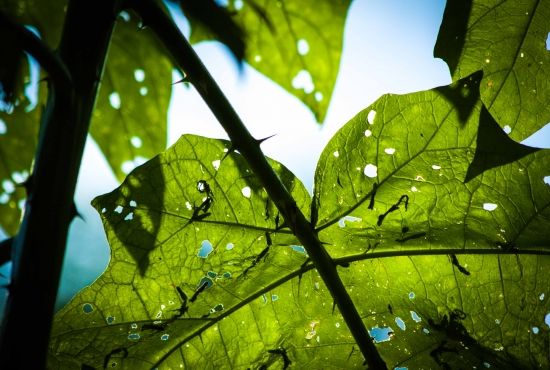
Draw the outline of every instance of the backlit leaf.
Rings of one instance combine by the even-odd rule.
[[[367,258],[342,270],[341,274],[369,327],[390,328],[394,336],[382,336],[378,347],[389,366],[448,368],[516,368],[547,367],[549,356],[543,333],[548,332],[544,317],[550,310],[547,298],[548,277],[542,272],[549,268],[550,238],[545,230],[550,226],[550,187],[547,183],[550,165],[550,150],[538,150],[513,143],[504,135],[489,143],[479,139],[486,127],[498,126],[474,93],[481,77],[478,73],[451,86],[407,95],[386,95],[360,113],[336,134],[323,153],[317,169],[315,191],[319,216],[319,236],[333,256],[349,261]],[[477,165],[477,173],[465,181],[481,150],[486,160]],[[501,151],[499,140],[505,140],[509,153],[493,160],[490,156]],[[481,143],[487,146],[475,148]]]
[[[121,179],[135,167],[166,148],[167,113],[171,91],[172,65],[152,32],[148,28],[141,29],[137,16],[123,11],[118,19],[112,40],[91,126],[91,135],[98,144],[117,177]]]
[[[229,143],[222,140],[206,139],[194,136],[183,136],[174,146],[132,172],[118,189],[94,200],[93,204],[101,214],[112,250],[109,268],[92,286],[80,294],[57,315],[52,342],[52,353],[65,362],[78,355],[76,360],[99,368],[107,355],[118,348],[126,348],[129,354],[125,360],[113,355],[109,360],[122,362],[126,368],[149,366],[160,358],[163,365],[181,361],[181,353],[189,341],[200,343],[198,334],[204,332],[203,340],[210,334],[222,316],[259,299],[262,289],[296,271],[305,260],[305,254],[287,229],[276,230],[284,221],[246,165],[241,155],[235,152],[228,153]],[[302,184],[283,166],[273,161],[273,166],[304,212],[309,208],[310,197]],[[265,344],[255,346],[263,350],[250,350],[250,356],[258,356],[279,340],[275,332]],[[290,300],[283,290],[277,293],[281,300]],[[256,328],[255,322],[248,317],[246,326]],[[186,361],[192,362],[205,356],[200,357],[186,356]],[[271,294],[269,302],[278,300]],[[184,310],[184,294],[188,300]],[[254,361],[246,357],[238,361]]]
[[[316,174],[315,195],[319,236],[340,267],[339,272],[389,368],[399,367],[450,368],[472,367],[515,368],[548,367],[546,314],[550,312],[548,277],[542,272],[548,269],[550,208],[550,151],[509,146],[517,155],[478,165],[481,170],[466,183],[466,175],[476,159],[480,127],[497,125],[478,98],[479,73],[450,86],[408,95],[386,95],[349,122],[328,145],[322,155]],[[94,284],[80,293],[57,315],[51,346],[51,368],[78,368],[82,365],[127,368],[251,368],[292,366],[318,368],[360,368],[364,360],[317,272],[307,260],[304,251],[287,229],[275,229],[283,223],[238,153],[228,153],[229,142],[184,135],[176,145],[132,172],[119,188],[94,200],[94,205],[101,214],[113,253],[108,269]],[[310,199],[302,185],[281,165],[271,162],[307,216]]]
[[[490,0],[450,0],[447,5],[434,53],[435,57],[441,57],[448,63],[454,80],[462,78],[480,69],[484,70],[484,78],[481,84],[481,96],[484,103],[502,127],[509,131],[512,138],[522,140],[550,122],[550,89],[548,85],[550,74],[550,54],[547,43],[549,33],[548,20],[550,16],[550,5],[549,1],[529,0],[505,1]]]
[[[245,59],[248,63],[304,102],[313,112],[318,122],[323,122],[329,104],[339,67],[342,45],[344,25],[350,1],[344,0],[317,1],[313,0],[295,0],[259,2],[254,0],[233,0],[228,2],[228,9],[234,13],[235,20],[246,32],[246,52]],[[191,41],[195,43],[204,40],[213,38],[205,29],[192,24]]]

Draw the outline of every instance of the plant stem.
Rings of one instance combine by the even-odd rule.
[[[43,115],[38,146],[33,170],[28,185],[29,192],[25,208],[23,221],[12,248],[12,279],[2,327],[0,342],[0,356],[2,363],[11,369],[41,369],[45,367],[54,308],[63,261],[68,229],[75,212],[73,197],[91,115],[115,19],[113,2],[105,1],[94,2],[71,0],[68,5],[59,54],[72,79],[72,85],[59,85],[60,78],[52,68],[48,68],[47,58],[39,53],[33,55],[50,74],[52,82],[46,109]],[[52,52],[45,53],[43,47],[41,51],[51,58]]]
[[[268,163],[260,148],[259,142],[252,137],[233,108],[188,42],[168,16],[151,0],[136,0],[130,3],[142,18],[143,22],[153,30],[171,54],[178,66],[184,70],[188,78],[203,98],[229,136],[235,149],[239,150],[263,185],[268,194],[279,210],[293,232],[303,245],[338,306],[341,313],[371,369],[386,369],[386,365],[380,356],[355,306],[338,275],[335,264],[319,240],[311,224],[297,207],[296,203]]]

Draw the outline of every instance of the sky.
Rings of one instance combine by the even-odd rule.
[[[336,131],[355,115],[385,93],[407,93],[449,84],[451,80],[447,64],[433,57],[433,49],[444,10],[445,0],[354,0],[351,6],[346,23],[343,52],[339,74],[326,119],[323,125],[316,123],[313,115],[301,102],[264,76],[247,65],[241,73],[224,47],[215,42],[200,43],[195,49],[251,132],[257,139],[276,134],[262,145],[265,154],[281,162],[297,175],[311,192],[315,167],[322,150]],[[76,192],[77,206],[85,220],[77,219],[72,223],[58,300],[58,308],[80,289],[94,281],[108,264],[109,250],[99,216],[89,203],[96,196],[111,191],[119,185],[92,139],[88,137]],[[168,145],[174,144],[182,134],[189,133],[218,138],[228,137],[194,89],[178,84],[174,86],[169,115]],[[540,147],[550,147],[550,124],[542,132],[527,140],[527,144]],[[187,35],[188,29],[183,18],[177,17],[178,24]]]

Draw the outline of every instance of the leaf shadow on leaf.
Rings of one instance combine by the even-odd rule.
[[[500,353],[484,346],[471,336],[462,321],[467,318],[467,314],[457,308],[436,321],[432,318],[428,318],[429,327],[437,333],[433,333],[442,336],[438,346],[431,350],[430,355],[439,366],[443,369],[466,368],[470,365],[474,367],[481,365],[495,367],[499,369],[516,369],[521,368],[520,362],[512,355],[506,352]]]
[[[117,238],[122,241],[128,252],[137,263],[140,275],[144,276],[150,263],[148,254],[156,247],[157,235],[161,226],[161,213],[153,210],[163,210],[165,187],[165,182],[159,157],[155,157],[143,165],[144,169],[139,172],[132,172],[121,186],[110,193],[95,199],[91,204],[100,212],[110,212],[118,217],[103,217],[103,222],[109,224],[109,229],[113,230]],[[147,196],[139,196],[144,192],[140,189],[143,182],[149,182],[148,186],[155,188],[155,193]],[[136,208],[134,201],[140,209],[147,210],[147,219],[144,218],[145,213],[134,212]],[[117,203],[117,208],[111,211],[107,208]],[[126,222],[130,216],[132,220],[131,225]],[[123,208],[120,212],[119,207]]]
[[[438,36],[434,50],[434,56],[442,59],[446,61],[450,69],[451,75],[454,75],[461,55],[464,47],[468,23],[471,12],[473,0],[448,0],[446,6]]]
[[[480,83],[483,77],[483,71],[478,71],[465,78],[460,80],[448,86],[441,87],[436,89],[444,98],[454,105],[459,117],[461,126],[464,127],[470,116],[474,110],[479,100],[480,93],[479,88]]]
[[[470,181],[487,170],[517,161],[525,156],[541,149],[526,146],[516,142],[510,138],[508,136],[497,123],[491,115],[485,106],[483,106],[480,113],[478,134],[476,148],[473,161],[469,166],[464,181],[466,183]]]

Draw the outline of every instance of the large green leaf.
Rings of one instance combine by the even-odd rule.
[[[248,63],[304,102],[312,111],[319,123],[323,121],[330,101],[339,67],[341,52],[344,26],[350,0],[297,0],[275,1],[233,0],[228,2],[228,9],[234,13],[235,21],[246,31],[246,49],[245,58]],[[191,43],[214,38],[204,28],[192,23]]]
[[[0,111],[0,180],[1,184],[0,193],[0,224],[3,230],[9,235],[14,235],[18,230],[23,203],[26,196],[25,188],[21,185],[28,177],[34,154],[33,150],[36,146],[41,108],[31,106],[28,100],[23,100],[5,111]],[[29,107],[33,108],[28,112]]]
[[[516,140],[524,139],[542,127],[550,121],[550,88],[548,84],[550,77],[550,52],[547,48],[546,41],[549,33],[548,20],[550,16],[550,2],[542,0],[511,0],[507,1],[495,0],[448,0],[446,9],[434,53],[436,57],[441,57],[448,63],[454,80],[460,79],[480,69],[484,70],[484,79],[481,85],[482,100],[503,128]]]
[[[99,368],[110,352],[123,347],[129,351],[128,359],[118,359],[121,353],[113,354],[113,361],[123,362],[127,368],[154,363],[159,357],[169,356],[161,361],[167,369],[170,363],[181,360],[179,356],[184,344],[193,338],[196,344],[198,334],[218,322],[221,314],[228,313],[256,299],[258,292],[276,280],[299,268],[306,258],[302,248],[296,245],[294,237],[285,230],[276,230],[284,223],[261,186],[251,174],[240,154],[233,152],[227,155],[230,145],[226,141],[184,136],[171,148],[132,172],[118,189],[94,200],[93,204],[101,214],[112,250],[109,268],[92,286],[81,293],[57,315],[51,349],[61,361],[80,361]],[[309,209],[310,197],[302,185],[284,166],[272,161],[273,166],[304,212]],[[189,299],[187,313],[178,318],[174,317],[183,301],[176,288],[182,289]],[[157,320],[167,323],[166,330],[146,329]],[[204,281],[212,285],[199,294],[195,302],[189,302]],[[271,247],[266,254],[266,246],[271,243]],[[251,356],[260,353],[251,350]],[[64,362],[60,368],[70,366]],[[276,345],[271,341],[265,345]]]
[[[443,368],[482,368],[485,363],[497,368],[549,367],[545,314],[550,311],[547,270],[550,265],[550,238],[546,231],[550,225],[550,151],[529,148],[514,142],[502,133],[475,93],[481,76],[477,74],[451,86],[407,95],[386,95],[360,113],[336,134],[323,153],[316,172],[315,197],[319,215],[319,236],[333,256],[351,261],[364,258],[369,260],[354,264],[342,275],[370,327],[390,327],[395,335],[379,345],[383,358],[392,366]]]
[[[140,27],[140,22],[136,15],[123,12],[118,19],[110,47],[106,67],[92,120],[91,134],[98,144],[117,177],[121,179],[135,167],[165,149],[167,137],[167,114],[171,91],[172,66],[160,44],[149,29]]]
[[[2,57],[0,63],[0,80],[7,76],[11,79],[12,86],[4,86],[4,89],[13,90],[13,95],[9,103],[0,102],[0,181],[2,186],[0,190],[0,227],[9,235],[13,235],[17,232],[24,200],[26,196],[24,189],[15,185],[25,181],[30,171],[36,145],[41,109],[41,105],[45,103],[46,94],[42,94],[46,84],[39,85],[37,89],[40,93],[38,97],[39,101],[31,103],[26,95],[32,91],[24,91],[29,88],[31,81],[27,57],[22,55],[20,60],[13,60],[12,50],[6,50],[6,45],[3,46],[6,57]],[[0,4],[1,11],[10,16],[13,21],[26,26],[31,26],[40,36],[43,41],[52,47],[56,46],[61,35],[66,0],[44,1],[38,1],[28,0],[24,1],[2,0]]]
[[[315,198],[319,236],[341,267],[340,274],[389,367],[458,368],[467,367],[524,368],[549,366],[545,316],[550,310],[547,269],[550,239],[542,232],[550,227],[550,151],[529,149],[502,136],[491,142],[491,135],[500,130],[477,96],[480,73],[451,86],[403,96],[386,95],[351,121],[332,139],[323,154],[316,173]],[[176,145],[131,173],[120,188],[93,201],[102,216],[113,253],[107,271],[91,286],[80,293],[57,315],[51,345],[50,368],[78,368],[82,365],[130,368],[284,368],[290,362],[300,368],[361,368],[362,357],[323,283],[288,230],[276,228],[282,221],[238,153],[232,153],[223,159],[230,144],[224,141],[184,136]],[[281,165],[271,162],[306,214],[311,200],[302,185]],[[505,144],[511,153],[499,160],[495,159]],[[177,315],[186,298],[186,314]],[[374,183],[377,190],[370,210]],[[477,148],[490,140],[492,147]],[[376,166],[377,174],[371,173],[369,164]]]

